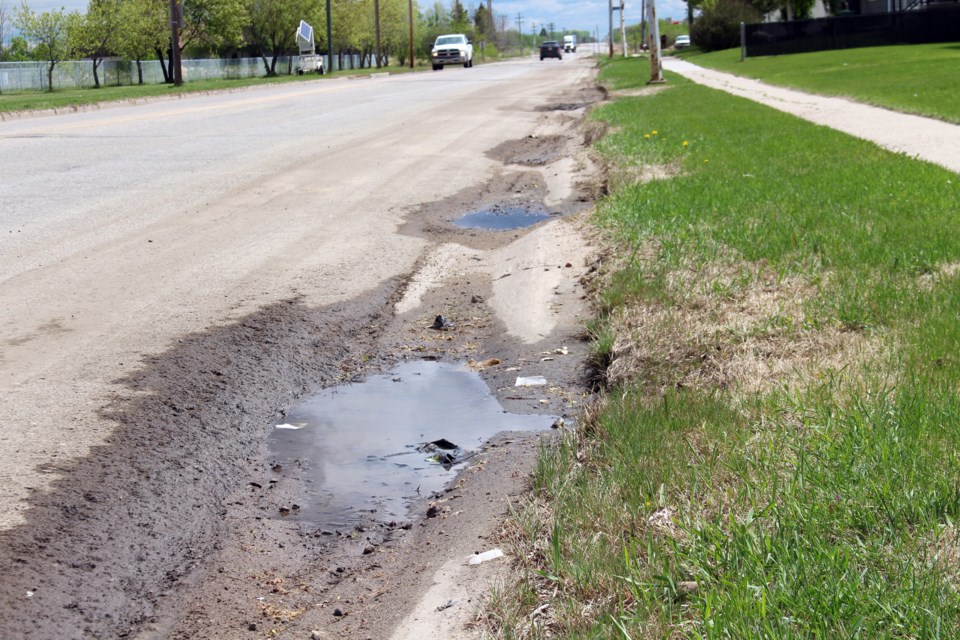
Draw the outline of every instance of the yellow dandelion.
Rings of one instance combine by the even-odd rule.
[[[709,163],[709,159],[707,159],[703,161],[705,162],[703,163]]]
[[[649,134],[645,134],[645,139],[650,139],[651,137],[651,135]]]
[[[683,147],[688,147],[689,145],[688,141],[684,140],[682,144]]]
[[[652,136],[653,134],[654,136],[658,135],[658,131],[657,130],[653,130],[652,132]]]

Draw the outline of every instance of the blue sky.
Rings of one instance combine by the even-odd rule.
[[[593,32],[598,26],[601,39],[605,38],[608,27],[608,0],[493,0],[494,13],[509,15],[515,29],[517,13],[523,14],[524,31],[529,32],[531,22],[536,22],[538,32],[540,25],[554,23],[556,29],[567,28]],[[669,17],[681,21],[686,15],[686,4],[680,0],[657,0],[657,13],[661,19]],[[626,24],[635,24],[640,22],[642,18],[641,0],[626,0],[624,12]],[[618,12],[614,12],[614,28],[619,30],[619,19]],[[620,0],[614,0],[614,5],[618,4]]]
[[[523,30],[528,33],[532,22],[542,26],[553,22],[557,30],[564,28],[592,31],[599,26],[601,38],[606,38],[608,21],[607,14],[608,0],[493,0],[494,13],[508,15],[512,26],[516,29],[516,18],[518,13],[523,15]],[[87,0],[27,0],[29,7],[38,12],[63,7],[69,10],[86,11]],[[686,4],[680,0],[657,0],[657,11],[660,18],[670,17],[681,21],[686,15]],[[639,23],[642,17],[641,0],[627,0],[624,13],[627,24]],[[475,6],[480,0],[460,0],[468,7]],[[20,0],[7,0],[7,7],[19,6]],[[418,0],[421,6],[432,5],[432,0]],[[614,17],[614,29],[619,28],[619,18],[615,12]],[[440,0],[448,5],[450,0]]]

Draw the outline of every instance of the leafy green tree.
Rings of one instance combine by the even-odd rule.
[[[181,30],[181,50],[191,47],[206,50],[213,50],[223,47],[240,45],[243,41],[244,30],[250,22],[245,0],[189,0],[185,2],[181,0],[184,17],[184,24]],[[279,5],[287,3],[276,0]]]
[[[53,73],[56,65],[67,57],[69,53],[69,35],[68,31],[70,19],[67,13],[62,9],[36,14],[24,3],[15,15],[14,24],[26,40],[34,45],[34,53],[37,58],[47,62],[48,91],[53,92]]]
[[[296,40],[296,30],[301,20],[307,20],[310,24],[315,24],[314,16],[320,13],[320,0],[289,0],[285,2],[274,0],[247,0],[246,10],[249,16],[249,24],[245,32],[247,43],[254,47],[263,62],[266,74],[275,77],[277,60],[280,56],[293,51]]]
[[[759,12],[748,3],[743,0],[718,0],[714,6],[705,8],[701,16],[691,28],[691,39],[702,51],[711,51],[732,48],[739,46],[740,38],[740,31],[739,26],[741,22],[750,23],[760,22],[761,17]]]
[[[492,17],[489,12],[486,5],[481,2],[473,14],[473,22],[476,34],[479,36],[484,36],[488,39],[492,36],[493,26]]]
[[[8,33],[8,27],[10,16],[9,9],[6,0],[0,0],[0,61],[4,61],[6,53],[4,48],[4,44]]]
[[[425,23],[428,28],[432,28],[440,26],[446,26],[450,24],[450,19],[446,7],[438,0],[436,0],[431,7],[426,10],[424,14]]]
[[[460,1],[461,0],[453,0],[450,12],[450,18],[451,30],[459,33],[468,31],[470,27],[470,23],[469,14]]]
[[[138,84],[143,85],[143,73],[142,62],[156,52],[163,64],[163,49],[169,47],[171,34],[168,23],[169,5],[168,0],[123,0],[118,4],[117,29],[115,36],[115,51],[126,60],[135,61],[138,73]],[[168,67],[163,67],[165,78],[169,82]]]
[[[405,64],[409,55],[408,0],[380,0],[381,44],[385,59],[383,62],[387,64],[390,53],[394,56],[401,65]]]
[[[115,51],[120,0],[90,0],[86,14],[69,14],[69,49],[73,55],[91,59],[95,87],[100,89],[99,68],[104,58]]]
[[[9,46],[4,50],[4,57],[5,61],[11,61],[20,62],[27,61],[32,59],[28,41],[21,35],[11,37]]]

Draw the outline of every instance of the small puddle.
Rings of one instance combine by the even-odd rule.
[[[333,529],[352,526],[364,515],[373,513],[382,521],[406,521],[410,501],[442,489],[488,438],[504,430],[547,430],[555,419],[551,416],[507,414],[478,374],[465,368],[437,362],[419,361],[401,365],[388,375],[372,376],[365,383],[328,389],[295,407],[286,415],[286,423],[273,430],[268,442],[274,461],[280,465],[282,475],[306,483],[309,499],[287,517]],[[447,440],[424,450],[422,444]],[[458,449],[448,450],[446,444],[456,444]]]
[[[472,212],[464,215],[454,221],[454,225],[461,228],[492,230],[510,230],[528,227],[552,217],[546,213],[531,211],[518,207],[495,207],[491,209]]]

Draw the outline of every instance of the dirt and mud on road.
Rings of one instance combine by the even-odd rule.
[[[504,165],[494,180],[408,212],[401,232],[430,242],[412,274],[385,282],[359,299],[315,308],[296,298],[274,304],[222,326],[186,336],[119,382],[124,390],[99,412],[118,426],[107,442],[84,457],[47,469],[59,477],[50,488],[32,493],[24,523],[0,533],[0,564],[6,568],[0,595],[10,605],[0,620],[2,638],[464,638],[481,633],[476,623],[489,587],[510,564],[501,559],[470,567],[465,557],[496,548],[498,525],[514,498],[526,489],[541,440],[553,431],[504,432],[476,450],[447,489],[414,497],[408,518],[384,518],[374,510],[336,528],[296,515],[311,498],[311,487],[276,460],[267,438],[298,402],[322,389],[388,373],[399,363],[424,360],[460,364],[478,373],[507,413],[546,415],[557,426],[574,421],[587,392],[585,321],[588,307],[581,284],[592,255],[582,217],[589,214],[597,183],[579,124],[588,106],[603,97],[593,86],[582,86],[580,94],[540,114],[537,129],[524,139],[505,142],[488,153]],[[489,230],[456,226],[462,214],[508,212],[542,216],[535,227]],[[516,387],[517,377],[543,376],[545,386]]]

